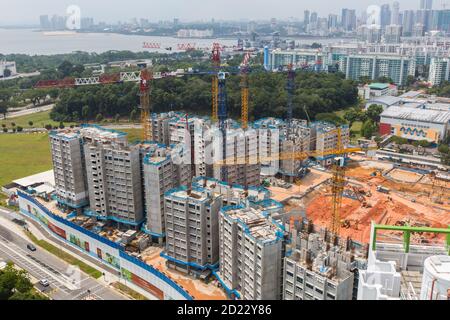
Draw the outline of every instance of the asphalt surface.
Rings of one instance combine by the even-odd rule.
[[[71,265],[51,254],[39,247],[35,246],[37,250],[33,252],[27,248],[29,242],[11,230],[0,224],[0,258],[7,261],[11,261],[20,267],[28,271],[32,277],[38,280],[46,279],[50,284],[48,287],[44,287],[38,283],[36,287],[47,294],[53,299],[58,300],[126,300],[127,298],[109,287],[104,283],[99,281],[76,269]],[[0,209],[4,213],[6,210]]]
[[[11,119],[16,118],[22,116],[28,115],[45,111],[53,110],[54,104],[50,104],[45,106],[35,107],[30,108],[19,111],[8,113],[7,112],[6,119]]]

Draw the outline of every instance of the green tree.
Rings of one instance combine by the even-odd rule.
[[[406,82],[406,86],[408,87],[412,86],[415,82],[415,77],[411,75],[410,74],[407,78]]]
[[[136,120],[137,116],[137,110],[135,109],[133,109],[130,114],[130,121],[132,122]]]
[[[380,105],[373,104],[371,105],[370,105],[366,112],[367,117],[374,122],[377,123],[380,121],[380,116],[383,112],[383,107]]]
[[[17,128],[17,132],[22,132],[23,131],[23,127],[19,126]]]
[[[28,124],[31,128],[32,127],[34,123],[32,122],[34,121],[29,121]]]
[[[84,105],[82,108],[82,117],[85,121],[86,120],[89,118],[89,114],[90,110],[88,105]]]
[[[63,122],[61,121],[59,124],[59,129],[64,129],[65,127]]]
[[[5,70],[4,68],[4,74],[3,74],[5,78],[6,78],[10,77],[12,73],[10,69],[6,68]]]
[[[361,133],[365,138],[369,139],[377,133],[378,128],[376,123],[369,119],[370,120],[368,120],[364,122],[361,130]]]
[[[100,113],[98,114],[97,114],[96,118],[96,122],[99,123],[101,123],[103,119],[103,115]]]
[[[57,69],[63,78],[66,77],[70,76],[72,74],[74,67],[74,65],[70,62],[66,60],[59,65]]]
[[[48,131],[52,130],[52,125],[51,124],[47,124],[46,126],[45,124],[45,129]]]
[[[6,115],[8,111],[8,107],[6,102],[2,101],[0,101],[0,114],[2,114],[4,119],[6,119]]]
[[[4,269],[0,271],[0,300],[46,300],[47,298],[39,294],[34,292],[33,287],[28,274],[25,270],[18,270],[14,268],[13,264],[9,263]]]
[[[344,115],[344,119],[348,121],[349,123],[349,127],[351,128],[354,122],[361,121],[365,121],[365,113],[363,112],[358,108],[351,108],[347,110]]]

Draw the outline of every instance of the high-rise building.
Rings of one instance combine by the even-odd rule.
[[[338,132],[336,126],[328,123],[320,122],[316,122],[311,125],[311,129],[310,150],[316,150],[316,158],[319,163],[324,167],[331,165],[333,160],[337,155],[330,153],[338,147],[338,142],[341,141],[341,143],[344,148],[349,144],[350,140],[350,130],[348,125],[341,126],[341,133],[339,137]]]
[[[172,145],[170,148],[157,143],[153,143],[146,146],[145,154],[143,160],[144,187],[144,191],[146,214],[146,222],[144,231],[152,236],[155,242],[162,244],[166,232],[165,223],[164,194],[174,188],[189,184],[191,167],[189,161],[186,165],[183,158],[185,155],[183,144]]]
[[[219,211],[222,205],[222,196],[204,188],[196,187],[190,189],[182,187],[168,192],[165,196],[166,241],[166,249],[163,257],[167,258],[169,267],[188,273],[197,270],[201,270],[208,266],[215,266],[219,261]]]
[[[403,14],[403,36],[411,36],[413,31],[413,27],[415,23],[415,12],[412,10],[405,10]]]
[[[343,10],[342,8],[341,20],[341,24],[344,31],[352,31],[356,29],[356,12],[354,9],[350,9],[344,8]]]
[[[392,24],[394,25],[390,25],[386,26],[385,31],[384,40],[385,38],[385,43],[399,43],[401,42],[402,26]]]
[[[303,19],[304,30],[306,31],[308,30],[308,26],[310,23],[310,12],[309,10],[305,10],[304,13],[304,21]]]
[[[111,220],[128,227],[139,228],[144,220],[143,194],[140,149],[139,145],[129,146],[126,134],[114,132],[103,129],[99,133],[99,128],[85,128],[88,133],[83,135],[87,182],[89,193],[90,207],[90,211],[93,216],[107,220]]]
[[[59,204],[65,207],[75,209],[81,211],[81,209],[89,204],[89,196],[85,171],[85,162],[82,137],[79,131],[72,130],[67,130],[63,131],[52,131],[50,134],[50,141],[54,174],[55,178],[55,185],[56,197]]]
[[[381,38],[382,30],[380,26],[376,25],[362,25],[358,27],[357,32],[358,39],[361,41],[369,43],[377,43],[381,42]]]
[[[211,126],[200,120],[196,122],[194,137],[194,150],[195,171],[197,176],[213,177],[220,181],[225,181],[228,183],[241,185],[246,187],[259,185],[260,181],[260,165],[257,160],[258,154],[258,140],[257,131],[252,129],[243,131],[242,129],[229,127],[226,132],[226,137],[223,137],[221,130],[214,125]],[[225,161],[228,169],[224,171],[221,166],[213,165],[221,161]],[[225,142],[225,158],[223,158],[223,145]]]
[[[219,224],[220,246],[220,270],[219,275],[230,291],[234,290],[238,292],[242,300],[281,300],[282,275],[282,261],[284,254],[284,233],[279,224],[265,214],[263,210],[243,205],[224,207],[220,212]]]
[[[445,81],[449,81],[450,67],[450,61],[448,58],[440,57],[432,57],[431,62],[429,74],[429,81],[431,85],[436,86],[440,85],[441,84]]]
[[[390,24],[393,25],[399,25],[400,23],[400,5],[398,1],[395,1],[393,4],[392,11],[391,20]]]
[[[437,18],[434,19],[438,21],[436,23],[437,27],[437,30],[442,31],[446,33],[450,33],[450,10],[441,10],[437,11]]]
[[[337,30],[338,24],[338,15],[334,14],[329,14],[328,19],[328,30],[332,32]]]
[[[415,75],[415,59],[409,56],[394,54],[353,54],[341,58],[341,62],[339,66],[340,71],[345,73],[347,79],[357,80],[366,77],[372,80],[375,80],[381,77],[386,77],[392,79],[394,83],[401,86],[405,85],[408,75]]]
[[[420,9],[423,10],[432,10],[433,6],[433,0],[420,0]]]
[[[415,37],[423,37],[425,34],[425,26],[423,24],[419,23],[415,24],[414,26],[412,35]]]
[[[40,26],[41,30],[47,30],[51,29],[51,23],[48,15],[41,15],[40,18]]]
[[[307,121],[301,120],[293,120],[293,122],[290,129],[283,130],[281,140],[281,154],[287,153],[298,154],[311,151],[310,150],[311,129],[307,126]],[[304,170],[304,160],[300,159],[296,159],[284,159],[280,161],[280,172],[285,180],[291,183],[295,182],[295,179],[303,174],[302,170]]]
[[[380,17],[380,23],[382,28],[383,28],[391,23],[391,19],[392,15],[389,4],[384,4],[381,6]]]

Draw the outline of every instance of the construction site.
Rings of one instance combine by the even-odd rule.
[[[339,126],[328,123],[293,119],[293,100],[295,89],[295,71],[291,64],[287,69],[287,115],[285,120],[278,119],[267,130],[249,122],[249,53],[245,55],[239,73],[241,77],[241,127],[244,135],[233,134],[234,128],[227,109],[226,82],[228,73],[221,70],[220,47],[217,43],[212,50],[212,71],[196,73],[212,75],[212,120],[198,119],[188,115],[157,115],[151,113],[151,84],[152,80],[172,76],[190,76],[190,73],[156,75],[144,65],[140,72],[120,74],[110,78],[80,79],[39,82],[37,87],[68,87],[117,83],[131,81],[140,83],[142,142],[131,146],[126,143],[126,135],[98,127],[83,127],[77,135],[51,133],[57,195],[54,199],[65,208],[66,213],[51,201],[45,205],[53,213],[121,247],[139,265],[143,262],[174,282],[195,299],[276,299],[280,298],[281,268],[259,276],[261,284],[271,283],[269,290],[262,285],[250,286],[231,281],[234,271],[223,280],[217,270],[230,263],[231,255],[245,253],[239,243],[229,254],[220,244],[219,237],[237,232],[237,225],[244,230],[241,238],[257,239],[247,256],[261,250],[263,257],[254,258],[260,271],[291,255],[291,267],[295,264],[304,269],[306,276],[312,271],[326,278],[334,291],[317,286],[320,299],[355,299],[355,246],[364,249],[359,258],[365,260],[373,224],[403,227],[428,227],[446,229],[450,224],[450,176],[439,172],[380,161],[376,158],[377,142],[371,141],[354,146],[350,145],[350,128],[346,125]],[[264,233],[267,239],[258,242],[258,236],[249,232],[247,215],[227,228],[219,216],[236,209],[260,213],[257,221],[281,229],[274,234]],[[426,244],[444,240],[444,234],[420,232],[410,236],[415,243]],[[298,233],[289,239],[285,233],[288,223],[292,234],[294,222],[301,223]],[[68,179],[64,169],[70,165],[81,173]],[[117,257],[106,254],[106,262],[119,268]],[[83,242],[73,234],[68,241],[83,249]],[[79,196],[75,196],[68,186],[73,181],[78,182]],[[211,163],[205,158],[211,144],[215,157]],[[389,233],[397,241],[402,235],[394,230]],[[212,127],[217,134],[215,140],[208,136]],[[297,299],[297,292],[290,291],[283,293]],[[284,245],[293,242],[297,245],[285,251]],[[317,233],[307,226],[310,220],[316,227]],[[179,163],[175,160],[183,157],[189,161]],[[168,142],[180,149],[166,148]],[[126,177],[127,185],[117,180]],[[75,207],[71,197],[80,202]]]
[[[339,217],[340,221],[340,235],[364,243],[368,243],[370,239],[370,227],[373,220],[377,224],[387,225],[447,228],[450,223],[450,181],[447,176],[413,169],[396,167],[392,164],[379,161],[360,161],[350,163],[346,169],[346,180]],[[279,187],[270,187],[273,198],[286,204],[286,212],[298,212],[318,225],[325,227],[329,226],[332,219],[333,205],[331,174],[317,170],[313,170],[308,177],[287,189]],[[420,234],[416,240],[423,243],[441,239],[435,239],[436,235]]]

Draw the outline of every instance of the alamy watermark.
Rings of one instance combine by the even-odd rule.
[[[81,10],[79,6],[75,5],[71,5],[67,7],[66,11],[67,17],[66,24],[66,28],[70,30],[77,30],[81,29]]]
[[[380,28],[381,26],[381,7],[377,5],[371,5],[367,8],[366,13],[367,17],[366,20],[366,24],[368,27],[375,28]]]

